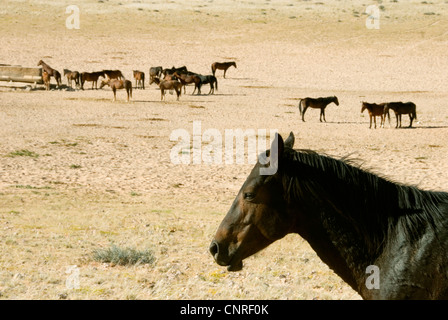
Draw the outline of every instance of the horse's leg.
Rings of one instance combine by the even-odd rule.
[[[224,70],[224,77],[223,75],[224,79],[226,74],[227,69],[226,67]]]
[[[410,113],[409,116],[410,120],[410,124],[409,127],[412,127],[413,119],[414,119],[412,113]]]
[[[370,114],[369,113],[370,123],[369,129],[371,129],[372,123],[372,115]]]
[[[322,122],[321,118],[323,117],[324,122],[326,122],[325,115],[325,108],[321,108],[320,121],[321,122]]]
[[[116,88],[114,87],[112,88],[114,96],[114,97],[112,101],[115,102],[116,100]]]
[[[373,115],[374,123],[374,128],[376,129],[377,128],[376,121],[376,115]]]

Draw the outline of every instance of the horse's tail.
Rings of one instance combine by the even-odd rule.
[[[214,77],[214,80],[216,85],[216,89],[218,92],[218,82],[216,77]]]
[[[300,114],[302,117],[302,100],[304,99],[299,99],[298,107],[299,107]]]
[[[215,76],[216,66],[215,68],[215,64],[214,62],[211,66],[211,68],[213,76]]]

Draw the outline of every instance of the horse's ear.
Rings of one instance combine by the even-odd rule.
[[[279,133],[275,133],[275,137],[271,145],[270,152],[270,158],[271,166],[273,163],[276,167],[278,164],[279,160],[281,157],[283,153],[285,145],[284,141],[282,137]]]
[[[292,149],[294,146],[295,141],[295,137],[292,131],[291,131],[287,139],[285,140],[284,145],[285,147],[290,148]]]

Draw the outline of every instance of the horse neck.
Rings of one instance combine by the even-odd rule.
[[[289,210],[296,218],[294,231],[302,236],[311,246],[315,250],[319,257],[355,290],[359,292],[365,283],[365,272],[367,266],[372,265],[382,252],[382,245],[385,241],[383,230],[387,230],[388,217],[377,217],[372,213],[379,213],[374,210],[368,211],[366,207],[372,205],[376,206],[383,199],[373,199],[374,186],[369,184],[368,179],[363,179],[357,186],[355,176],[367,174],[356,168],[338,163],[330,163],[335,159],[325,158],[316,158],[314,165],[311,160],[300,171],[301,175],[294,174],[297,178],[291,177],[284,178],[284,186],[290,189],[286,192],[291,195],[287,202]],[[324,165],[326,171],[320,171],[312,166],[322,166],[318,161],[331,162]],[[345,180],[338,176],[344,175],[343,170],[353,170]],[[373,175],[368,177],[374,179]]]

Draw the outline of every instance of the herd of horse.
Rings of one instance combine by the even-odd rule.
[[[187,85],[194,85],[194,90],[191,94],[195,94],[196,90],[198,95],[200,95],[202,85],[209,84],[210,88],[208,94],[214,94],[214,89],[218,90],[218,83],[215,74],[217,70],[224,70],[224,79],[226,72],[232,66],[236,68],[236,64],[233,60],[229,62],[216,62],[211,65],[212,74],[204,75],[189,71],[185,65],[179,68],[171,67],[173,68],[151,67],[149,70],[149,85],[156,83],[159,87],[161,91],[161,100],[165,99],[165,90],[175,90],[177,95],[177,100],[179,100],[183,86],[185,95]],[[100,84],[100,89],[107,85],[111,86],[114,96],[113,102],[116,100],[116,89],[125,89],[127,93],[127,102],[132,96],[132,84],[130,80],[127,81],[120,70],[105,70],[93,72],[81,72],[64,69],[63,73],[67,80],[67,85],[72,89],[75,82],[75,87],[84,90],[84,86],[85,82],[92,82],[92,89],[98,89],[98,82],[101,77],[105,79]],[[42,67],[42,77],[46,90],[50,90],[50,82],[52,76],[55,79],[58,87],[62,85],[62,78],[60,72],[51,67],[42,60],[40,60],[37,65]],[[135,89],[145,89],[145,72],[133,69],[133,76],[135,80]]]
[[[412,127],[413,121],[417,119],[416,106],[414,102],[396,102],[374,103],[362,102],[361,113],[368,109],[370,120],[370,129],[372,126],[372,119],[374,123],[374,128],[376,128],[376,117],[380,117],[381,121],[380,126],[384,127],[386,116],[388,117],[390,124],[390,115],[389,111],[392,110],[396,117],[396,124],[395,128],[402,128],[402,114],[408,114],[410,119],[409,127]],[[320,109],[320,122],[326,122],[325,115],[325,110],[328,105],[332,103],[339,105],[338,97],[334,96],[326,97],[313,98],[307,97],[299,100],[299,104],[298,105],[302,121],[305,121],[304,117],[307,109],[310,108]]]

